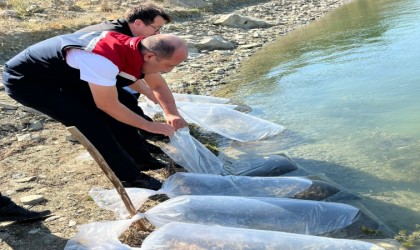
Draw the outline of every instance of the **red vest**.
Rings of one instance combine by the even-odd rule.
[[[89,43],[85,48],[85,50],[90,51],[96,54],[103,56],[108,59],[112,62],[118,67],[119,71],[119,76],[134,81],[140,78],[141,74],[141,69],[144,63],[143,58],[138,49],[139,42],[145,37],[132,37],[116,32],[109,31],[103,33],[92,40]]]

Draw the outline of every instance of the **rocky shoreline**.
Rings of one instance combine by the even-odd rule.
[[[188,61],[179,66],[165,76],[173,92],[209,95],[226,83],[226,77],[232,74],[239,67],[242,60],[250,56],[265,45],[276,40],[280,36],[285,35],[289,32],[321,17],[332,10],[350,1],[348,0],[304,0],[302,1],[269,1],[233,9],[230,13],[220,12],[220,8],[216,8],[214,13],[205,12],[198,18],[176,21],[166,26],[164,32],[170,32],[181,36],[189,43],[192,53]],[[233,19],[238,16],[246,20],[236,20],[229,22],[221,23],[220,19],[225,19],[229,14]],[[258,23],[253,26],[258,28],[250,28],[248,24],[253,21]],[[228,47],[226,43],[233,47]]]

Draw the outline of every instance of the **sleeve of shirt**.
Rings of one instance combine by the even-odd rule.
[[[119,71],[118,67],[106,58],[100,55],[95,54],[91,52],[78,49],[70,49],[67,53],[66,60],[68,65],[73,68],[80,70],[80,79],[91,83],[103,86],[112,86],[116,85],[116,76],[118,75]]]

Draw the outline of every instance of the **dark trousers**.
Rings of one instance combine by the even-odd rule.
[[[35,109],[62,123],[66,126],[75,126],[96,148],[103,157],[110,167],[121,181],[132,181],[136,179],[140,171],[136,163],[142,162],[151,159],[151,156],[144,144],[145,140],[139,134],[137,128],[127,125],[116,120],[97,108],[87,83],[79,81],[71,84],[65,84],[47,85],[34,82],[16,85],[18,84],[7,85],[7,80],[13,78],[13,74],[5,71],[3,75],[3,79],[5,83],[6,90],[10,97],[24,105]],[[135,112],[140,115],[144,115],[142,110],[138,107],[136,99],[132,94],[121,88],[117,88],[120,102]]]

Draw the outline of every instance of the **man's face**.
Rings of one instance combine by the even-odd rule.
[[[142,70],[143,74],[158,73],[166,73],[171,71],[174,67],[178,65],[182,62],[187,59],[188,55],[188,50],[183,48],[178,48],[174,53],[170,59],[167,59],[161,58],[154,53],[153,52],[149,52],[144,55],[144,64]]]
[[[154,20],[151,24],[145,24],[142,20],[138,19],[135,21],[132,30],[132,32],[135,37],[140,36],[146,37],[158,34],[160,34],[160,30],[166,23],[165,19],[160,16],[156,16]]]

